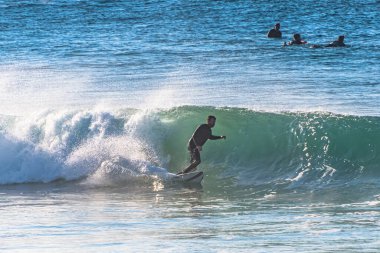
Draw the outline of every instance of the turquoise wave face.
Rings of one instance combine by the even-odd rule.
[[[365,117],[347,116],[324,113],[275,113],[257,112],[241,109],[226,108],[226,109],[183,107],[167,112],[163,116],[176,119],[169,125],[171,134],[164,140],[165,153],[174,154],[169,167],[181,167],[186,156],[183,154],[186,142],[197,124],[204,122],[207,114],[214,114],[217,118],[217,124],[213,131],[215,135],[227,135],[227,141],[209,141],[205,146],[202,154],[204,158],[201,167],[208,168],[219,167],[223,169],[221,174],[238,178],[240,184],[268,183],[279,180],[284,180],[295,183],[326,182],[341,180],[345,181],[363,177],[379,176],[380,119],[376,117]]]
[[[351,182],[368,181],[379,179],[380,149],[380,117],[364,117],[323,113],[276,113],[260,112],[237,108],[194,107],[187,106],[163,110],[144,111],[140,110],[121,110],[103,112],[95,111],[53,111],[26,118],[10,118],[2,115],[0,146],[2,152],[0,164],[1,183],[51,182],[58,179],[73,180],[89,177],[101,169],[104,162],[111,163],[117,156],[130,161],[131,166],[150,166],[163,167],[173,172],[181,169],[188,164],[187,142],[198,125],[205,122],[207,116],[211,114],[217,117],[216,125],[213,129],[213,135],[227,135],[227,140],[209,141],[204,145],[202,153],[202,163],[199,168],[212,177],[229,180],[239,186],[271,184],[283,184],[294,187],[305,186],[315,187],[323,185],[344,184]],[[150,173],[134,167],[138,173]]]

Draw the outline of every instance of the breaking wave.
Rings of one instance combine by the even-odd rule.
[[[227,135],[227,141],[209,141],[204,147],[200,168],[208,174],[221,178],[227,178],[239,186],[270,184],[285,184],[289,187],[319,187],[327,185],[342,185],[359,182],[378,181],[380,174],[380,117],[355,116],[316,112],[312,113],[278,113],[260,112],[237,108],[220,108],[185,106],[162,110],[145,110],[123,109],[111,111],[84,110],[72,111],[49,111],[27,117],[0,116],[0,184],[47,182],[58,180],[82,180],[98,183],[121,181],[125,183],[166,178],[169,171],[174,172],[183,168],[188,162],[186,143],[197,125],[204,122],[207,115],[212,114],[217,117],[217,124],[213,131],[215,135]]]

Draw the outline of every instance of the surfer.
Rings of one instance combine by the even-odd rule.
[[[299,34],[294,34],[293,36],[293,40],[289,42],[286,45],[286,42],[284,42],[284,46],[289,45],[298,45],[307,44],[307,42],[301,39],[301,35]]]
[[[196,170],[196,168],[201,162],[200,151],[202,151],[202,147],[209,138],[211,140],[226,139],[226,136],[216,136],[212,135],[212,131],[211,128],[215,127],[216,117],[211,115],[207,117],[207,124],[203,124],[198,127],[193,134],[188,143],[188,149],[190,153],[191,159],[191,163],[186,169],[176,174],[184,174]]]
[[[346,46],[344,42],[344,40],[345,36],[342,35],[338,37],[338,40],[332,42],[327,45],[326,47],[344,47]]]
[[[326,45],[311,45],[311,48],[315,48],[330,47],[344,47],[348,46],[344,43],[345,36],[342,35],[338,37],[338,39]]]
[[[276,23],[273,29],[270,30],[267,35],[268,38],[281,38],[282,36],[282,32],[280,30],[280,23]]]

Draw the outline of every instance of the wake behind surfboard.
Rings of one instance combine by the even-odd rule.
[[[195,184],[199,184],[202,182],[204,175],[205,174],[201,171],[195,171],[189,173],[177,175],[178,174],[169,173],[171,177],[171,181],[172,180],[175,182],[188,183]]]

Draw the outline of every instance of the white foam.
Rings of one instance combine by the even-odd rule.
[[[6,129],[7,133],[0,133],[0,184],[35,182],[48,182],[59,179],[72,180],[87,177],[91,175],[103,176],[109,179],[111,175],[120,173],[124,176],[138,178],[142,175],[157,176],[159,171],[164,178],[163,169],[153,165],[161,162],[155,151],[158,139],[163,138],[151,132],[151,122],[156,121],[155,126],[160,127],[159,120],[143,112],[128,116],[124,114],[120,115],[116,112],[88,111],[48,111],[18,119]]]

